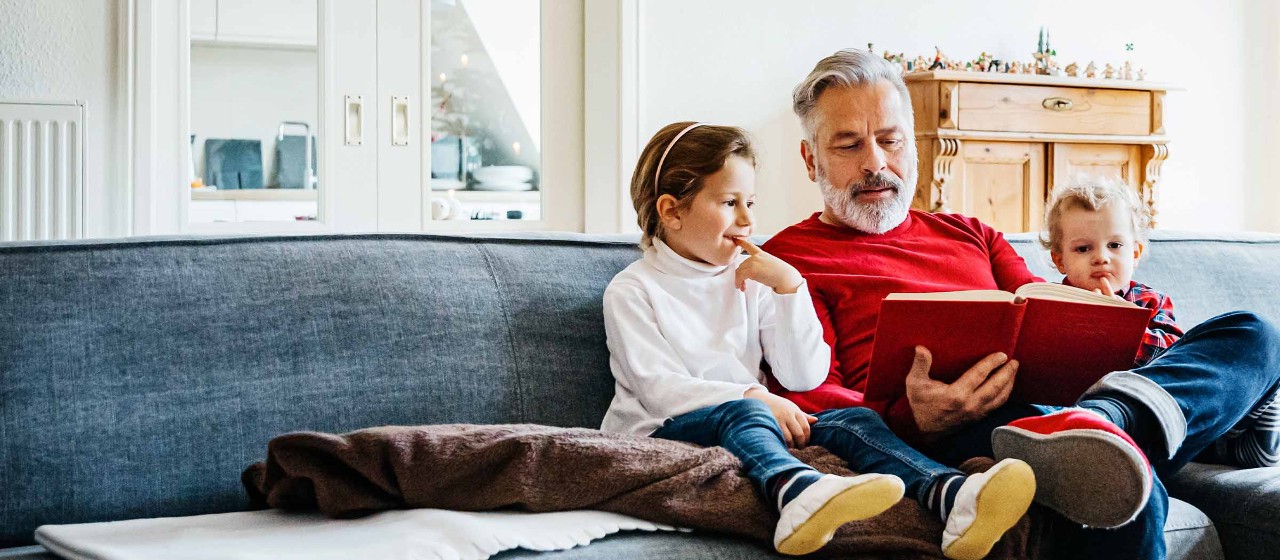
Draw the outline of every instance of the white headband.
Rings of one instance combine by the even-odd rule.
[[[697,122],[688,126],[675,136],[667,146],[662,155],[655,170],[655,195],[659,195],[660,193],[658,182],[659,182],[660,174],[665,159],[676,142],[684,135],[691,130],[706,123]]]

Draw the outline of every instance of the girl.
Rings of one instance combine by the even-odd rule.
[[[908,493],[946,523],[941,549],[949,558],[980,559],[1025,512],[1035,493],[1034,477],[1025,463],[1009,458],[982,474],[968,476],[929,460],[896,438],[873,411],[861,408],[831,410],[810,417],[786,399],[770,394],[763,385],[762,358],[782,385],[793,391],[811,390],[827,377],[831,356],[804,280],[794,268],[751,244],[755,154],[747,134],[739,128],[684,122],[663,127],[644,148],[632,178],[631,194],[642,236],[643,257],[618,274],[604,292],[604,317],[616,393],[601,427],[605,431],[636,434],[725,448],[738,457],[763,500],[779,514],[773,546],[783,554],[807,554],[824,546],[842,524],[879,515]],[[787,446],[822,445],[846,461],[852,470],[870,473],[852,477],[824,475],[791,456]]]

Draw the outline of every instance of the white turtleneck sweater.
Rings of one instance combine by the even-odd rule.
[[[750,387],[765,387],[761,359],[766,358],[777,381],[791,391],[808,391],[818,386],[827,376],[831,357],[806,284],[802,284],[794,294],[779,295],[763,284],[748,280],[745,293],[734,286],[736,266],[748,256],[740,255],[727,267],[689,261],[656,238],[643,257],[615,276],[605,291],[603,307],[611,369],[616,381],[615,395],[600,428],[604,431],[648,436],[667,419],[705,407],[742,398]]]

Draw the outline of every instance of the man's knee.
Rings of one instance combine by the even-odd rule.
[[[1270,321],[1251,311],[1233,311],[1210,319],[1221,328],[1228,328],[1239,332],[1245,343],[1249,344],[1251,351],[1264,355],[1274,355],[1280,352],[1280,330]]]

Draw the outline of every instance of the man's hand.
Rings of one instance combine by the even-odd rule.
[[[914,363],[906,379],[906,396],[911,406],[917,426],[926,436],[940,435],[982,418],[1006,402],[1012,389],[1018,363],[1002,353],[991,354],[973,366],[954,382],[948,384],[929,378],[932,356],[926,348],[917,346]]]
[[[758,387],[747,390],[743,398],[752,398],[765,403],[770,409],[783,435],[785,442],[789,447],[800,448],[807,446],[810,435],[810,425],[819,419],[800,410],[796,404],[785,398],[771,393]]]
[[[799,272],[791,265],[764,251],[745,238],[734,238],[734,242],[746,251],[750,256],[738,265],[735,274],[735,282],[739,290],[745,291],[746,280],[750,279],[772,288],[777,294],[788,294],[795,293],[803,280]]]

